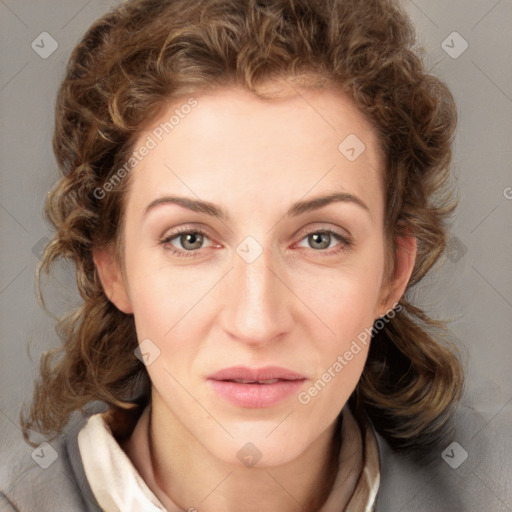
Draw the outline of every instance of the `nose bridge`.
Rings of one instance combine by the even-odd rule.
[[[253,261],[245,257],[243,250],[234,255],[234,272],[232,272],[228,292],[226,322],[225,329],[238,338],[252,344],[262,344],[273,339],[287,328],[287,317],[290,313],[287,308],[290,299],[286,297],[287,289],[278,276],[276,269],[276,262],[271,249],[265,247],[260,255]]]

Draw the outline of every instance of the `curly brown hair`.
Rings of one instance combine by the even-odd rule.
[[[456,126],[456,109],[452,94],[442,81],[426,72],[416,41],[414,27],[402,7],[390,0],[127,0],[94,22],[73,50],[57,98],[53,151],[63,176],[46,199],[46,214],[57,231],[45,250],[39,269],[48,273],[53,262],[63,257],[76,264],[76,277],[83,304],[56,325],[63,347],[44,354],[31,408],[21,416],[25,440],[30,441],[30,430],[54,437],[61,432],[73,412],[96,400],[107,404],[110,411],[140,411],[149,399],[148,392],[138,393],[148,385],[147,368],[134,356],[137,340],[133,317],[118,310],[104,294],[93,259],[93,249],[114,244],[119,256],[124,207],[129,175],[100,200],[97,193],[129,159],[138,137],[172,99],[235,83],[263,98],[261,88],[275,79],[302,80],[302,87],[337,87],[344,91],[376,129],[385,157],[385,232],[390,250],[387,263],[393,268],[396,237],[409,231],[417,238],[418,253],[407,291],[421,280],[437,264],[447,244],[447,224],[457,203],[450,185],[451,146]],[[459,354],[443,322],[434,319],[408,301],[405,294],[400,301],[400,311],[373,337],[366,366],[349,403],[356,411],[364,411],[380,434],[397,450],[407,451],[435,445],[446,433],[445,428],[463,389],[463,370]]]

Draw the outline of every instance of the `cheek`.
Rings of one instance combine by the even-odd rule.
[[[333,420],[339,410],[343,407],[358,384],[365,365],[371,340],[371,331],[373,324],[373,307],[372,296],[374,292],[372,287],[363,288],[360,281],[354,284],[349,280],[345,280],[339,288],[332,294],[322,309],[322,317],[335,334],[326,337],[318,336],[315,341],[316,349],[314,353],[317,357],[317,373],[314,380],[310,384],[298,397],[298,402],[317,411],[322,411],[319,415],[325,419]]]
[[[303,301],[329,329],[325,331],[332,334],[328,338],[339,347],[340,342],[346,341],[352,337],[357,335],[360,330],[373,324],[375,310],[380,296],[383,271],[383,262],[375,258],[365,263],[361,260],[351,265],[323,273],[316,273],[314,277],[307,277],[303,280],[296,283],[297,294]]]
[[[130,298],[139,335],[146,336],[151,335],[163,340],[169,331],[187,320],[187,316],[211,286],[211,278],[201,276],[185,271],[183,267],[172,268],[170,264],[162,259],[157,257],[159,250],[153,248],[153,250],[143,251],[134,250],[126,259],[126,271],[129,277]]]
[[[317,335],[315,340],[318,365],[317,383],[307,392],[306,400],[321,392],[322,396],[318,402],[329,408],[329,400],[341,407],[355,388],[363,371],[367,356],[371,339],[371,332],[375,318],[375,311],[380,295],[380,289],[384,266],[384,260],[376,249],[375,254],[364,254],[354,264],[322,277],[316,276],[314,289],[310,283],[309,292],[305,282],[301,285],[304,293],[308,293],[308,303],[329,330],[321,328],[327,335]]]

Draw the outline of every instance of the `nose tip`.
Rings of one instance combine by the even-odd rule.
[[[241,256],[236,256],[233,270],[230,274],[225,292],[225,309],[222,313],[224,321],[224,330],[234,338],[251,345],[263,345],[276,339],[286,331],[291,324],[290,320],[289,301],[286,296],[288,292],[272,265],[270,251],[261,251],[260,255],[254,258],[255,250],[250,241],[241,247],[248,250]]]

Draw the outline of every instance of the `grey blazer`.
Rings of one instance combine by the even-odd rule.
[[[59,456],[46,470],[35,463],[26,466],[12,475],[10,481],[2,486],[0,493],[0,512],[101,512],[87,481],[80,457],[77,438],[79,431],[86,421],[84,417],[72,426],[70,430],[51,443]],[[384,439],[377,433],[381,463],[381,480],[376,507],[376,512],[462,512],[470,509],[464,508],[444,472],[450,469],[439,455],[439,461],[423,467],[407,460],[394,453]]]

